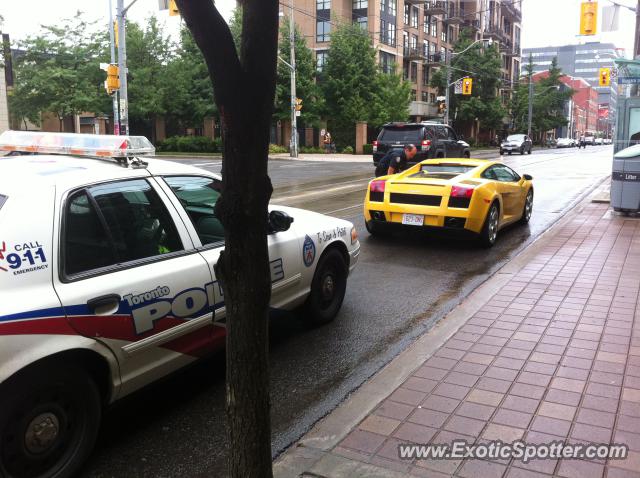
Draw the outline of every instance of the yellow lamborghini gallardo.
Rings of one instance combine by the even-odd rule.
[[[364,205],[364,215],[367,229],[372,235],[393,227],[429,227],[470,232],[475,234],[483,245],[490,247],[495,243],[499,229],[516,222],[527,223],[531,218],[533,203],[533,190],[532,177],[526,174],[521,176],[502,162],[471,159],[437,158],[424,161],[399,174],[379,177],[369,183]]]

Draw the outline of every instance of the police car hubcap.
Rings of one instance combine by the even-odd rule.
[[[25,435],[25,445],[28,451],[35,454],[44,452],[54,444],[59,434],[60,428],[59,420],[56,415],[49,413],[42,413],[33,419],[28,426]]]
[[[324,300],[329,300],[333,297],[335,286],[334,280],[332,276],[331,275],[327,275],[324,279],[322,286],[322,291]]]

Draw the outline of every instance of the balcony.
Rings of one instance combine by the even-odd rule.
[[[434,117],[439,116],[438,104],[429,103],[421,101],[412,101],[409,108],[410,110],[410,116],[420,116],[424,119],[426,117]]]
[[[514,5],[514,2],[506,1],[501,4],[501,10],[503,15],[508,18],[516,22],[522,22],[522,14],[519,8]]]
[[[424,15],[445,15],[447,12],[447,2],[443,0],[429,0],[431,1],[421,2],[424,3]]]
[[[423,65],[426,66],[441,66],[444,62],[444,58],[442,58],[442,55],[438,54],[431,54],[424,57],[424,60]]]
[[[474,32],[478,32],[480,29],[480,20],[475,19],[473,20],[465,19],[460,27],[470,29]]]
[[[445,23],[452,25],[459,25],[463,24],[464,20],[464,14],[460,9],[455,7],[455,5],[451,4],[449,10],[447,18],[444,19]]]
[[[404,59],[410,61],[420,61],[424,60],[426,56],[422,50],[418,48],[403,47],[403,53]]]
[[[505,32],[501,29],[493,25],[489,25],[485,32],[485,37],[491,38],[496,41],[501,42],[507,41],[509,39]]]

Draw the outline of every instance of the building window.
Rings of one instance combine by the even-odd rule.
[[[441,38],[442,42],[448,42],[447,31],[447,29],[445,25],[443,25],[443,27],[441,31]]]
[[[418,26],[419,10],[417,7],[413,6],[411,8],[411,17],[410,21],[411,27],[416,28],[417,30]]]
[[[388,12],[390,15],[395,17],[397,14],[397,0],[388,0],[389,6]]]
[[[428,96],[428,92],[424,91],[422,91],[421,96],[421,100],[424,102],[428,102],[429,100]]]
[[[355,10],[360,9],[364,9],[368,8],[368,0],[353,0],[353,9]]]
[[[446,62],[447,57],[446,54],[447,52],[445,47],[441,47],[440,50],[440,61],[442,62]]]
[[[410,62],[405,61],[403,65],[403,78],[405,81],[409,79],[410,70],[409,65]]]
[[[359,16],[357,17],[356,17],[354,22],[359,26],[365,31],[367,30],[368,26],[368,20],[366,16]]]
[[[411,101],[416,101],[417,93],[418,92],[414,89],[412,89],[411,92]]]
[[[453,26],[449,26],[448,29],[448,35],[449,43],[455,43],[454,33],[454,29]]]
[[[435,17],[431,17],[431,36],[433,37],[437,37],[437,30],[438,32],[437,25],[437,20]]]
[[[380,65],[382,72],[389,74],[395,73],[396,69],[396,59],[395,55],[382,51],[380,51]]]
[[[411,50],[416,51],[417,53],[418,47],[418,36],[416,35],[411,35],[411,39],[410,46]]]
[[[380,12],[382,13],[386,13],[390,15],[395,17],[397,14],[397,0],[381,0],[380,7]]]
[[[436,103],[436,97],[435,93],[430,93],[429,95],[430,99],[430,103]]]
[[[428,41],[424,39],[423,44],[423,55],[428,58],[430,54],[430,45]]]
[[[410,76],[411,80],[413,83],[417,83],[418,67],[417,63],[413,62],[410,62]]]
[[[410,13],[411,5],[407,3],[405,3],[404,8],[404,24],[408,25],[410,21]]]
[[[326,63],[327,57],[327,51],[317,51],[316,56],[316,69],[318,72],[322,72]]]
[[[381,43],[391,46],[396,46],[396,27],[395,23],[384,21],[386,20],[381,20],[380,35],[380,39]]]
[[[316,10],[330,10],[331,0],[316,0]]]
[[[330,39],[330,35],[331,25],[329,21],[316,21],[316,42],[328,42]]]
[[[425,66],[423,66],[423,73],[422,78],[423,82],[422,82],[424,86],[429,86],[429,67]]]

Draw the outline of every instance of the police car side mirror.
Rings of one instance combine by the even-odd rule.
[[[283,232],[289,230],[290,226],[294,219],[286,213],[282,211],[274,210],[269,213],[269,233]]]

